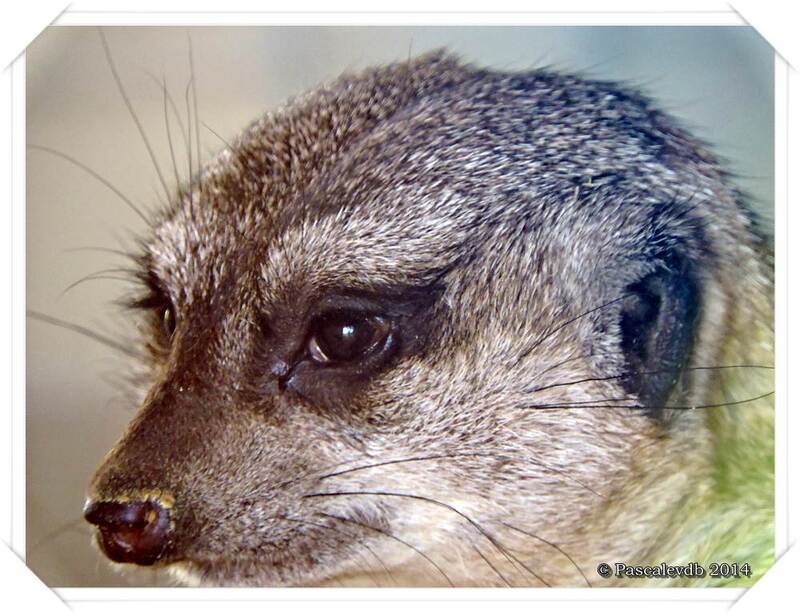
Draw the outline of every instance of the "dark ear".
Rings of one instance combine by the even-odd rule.
[[[651,408],[654,413],[666,402],[691,354],[699,309],[699,289],[687,259],[673,250],[661,257],[657,269],[626,288],[627,296],[623,302],[620,317],[621,349],[625,357],[627,374],[623,381],[626,392],[637,395],[642,406]]]

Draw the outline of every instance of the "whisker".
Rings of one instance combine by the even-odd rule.
[[[190,76],[184,89],[184,110],[186,114],[187,152],[190,161],[189,168],[189,174],[194,176],[194,167],[192,163],[194,151],[193,146],[192,115],[190,101],[190,94],[193,76]]]
[[[578,406],[587,405],[593,405],[602,402],[636,402],[638,398],[631,396],[624,396],[626,397],[597,399],[597,398],[586,400],[566,401],[562,403],[551,403],[555,406],[559,406],[561,404],[566,404]],[[547,406],[545,405],[532,405],[535,406]]]
[[[504,545],[500,549],[501,553],[508,559],[511,558],[512,567],[514,563],[519,564],[523,568],[531,575],[547,587],[553,587],[550,583],[544,579],[521,560],[510,552]],[[495,546],[499,546],[497,544],[493,543]]]
[[[61,251],[65,253],[74,252],[100,252],[113,254],[133,260],[137,261],[138,257],[137,255],[123,250],[104,247],[96,247],[87,246],[83,247],[66,248]]]
[[[588,587],[592,587],[592,585],[579,566],[572,557],[559,546],[535,534],[526,531],[505,522],[501,521],[503,525],[512,530],[519,532],[537,540],[553,548],[567,558],[580,574],[582,576]]]
[[[69,162],[82,170],[97,180],[110,190],[131,208],[137,215],[141,219],[149,226],[151,225],[149,219],[138,206],[115,186],[101,175],[91,168],[73,157],[58,150],[46,146],[35,144],[27,144],[27,148],[46,152],[63,159]]]
[[[508,587],[513,587],[511,583],[508,580],[483,553],[477,545],[473,544],[472,547],[489,567],[504,583]]]
[[[187,145],[187,139],[186,128],[183,123],[181,116],[174,99],[167,88],[165,82],[165,78],[160,79],[148,71],[144,72],[155,82],[157,86],[163,90],[163,95],[166,99],[179,128],[184,146],[185,148]]]
[[[95,281],[99,280],[138,283],[134,278],[130,277],[110,275],[105,275],[98,274],[87,276],[73,283],[63,290],[60,295],[62,297],[68,292],[84,282]]]
[[[321,480],[343,475],[367,469],[410,462],[416,462],[463,457],[496,457],[496,454],[486,453],[458,453],[454,454],[445,454],[389,460],[372,464],[358,466],[331,473],[324,474],[316,479]],[[558,469],[548,465],[537,459],[530,458],[528,460],[547,470],[557,474],[566,480],[570,481],[584,488],[599,497],[606,498],[602,494],[568,474]],[[297,478],[287,483],[285,482],[280,485],[285,485],[303,478]],[[342,466],[348,463],[346,462],[338,464]]]
[[[26,551],[26,555],[30,555],[37,551],[43,546],[58,537],[71,531],[78,531],[82,532],[91,529],[82,516],[77,518],[63,523],[47,533],[43,536]]]
[[[138,283],[136,277],[137,271],[127,268],[108,268],[85,276],[67,286],[60,294],[62,297],[73,288],[85,282],[93,280],[111,280],[126,281]],[[114,276],[107,273],[128,273],[127,276]]]
[[[678,373],[684,371],[709,370],[719,370],[741,368],[748,368],[774,370],[774,367],[763,365],[747,365],[705,366],[665,369],[646,371],[633,371],[629,373],[600,377],[590,377],[582,379],[556,383],[542,387],[534,388],[529,392],[534,393],[555,388],[590,382],[608,381],[638,375],[662,374],[671,372]]]
[[[123,100],[137,128],[149,155],[160,182],[165,192],[167,203],[171,198],[171,193],[168,187],[149,140],[143,127],[134,109],[115,66],[111,52],[104,33],[102,29],[98,27],[98,31],[108,64],[116,84]]]
[[[206,123],[201,121],[202,126],[207,130],[223,144],[232,154],[236,155],[240,152],[237,148]],[[256,184],[261,183],[262,179],[248,164],[241,165],[241,169],[251,177]],[[273,211],[268,210],[264,213],[274,219]],[[241,236],[247,240],[251,240],[249,237]],[[241,235],[238,229],[234,228],[237,232]]]
[[[771,392],[756,397],[735,402],[690,406],[675,406],[651,407],[635,403],[635,398],[628,397],[596,399],[559,403],[529,405],[528,408],[540,410],[568,410],[582,408],[625,408],[639,410],[672,409],[678,410],[705,409],[752,402],[762,399],[775,393]],[[491,454],[481,453],[473,453],[461,454],[458,453],[395,459],[376,463],[353,467],[320,475],[317,479],[322,480],[353,473],[367,469],[410,462],[417,462],[460,457],[495,457]],[[573,482],[601,498],[606,497],[590,486],[576,479],[572,476],[558,469],[538,462],[542,467],[559,475],[563,478]],[[699,370],[743,368],[773,369],[773,366],[744,364],[742,365],[708,366],[692,367]],[[312,478],[313,474],[308,474],[279,483],[272,489],[277,489],[308,478]],[[592,380],[606,380],[620,377],[620,374],[615,376],[558,383],[549,387],[580,383]],[[633,404],[611,404],[610,403],[629,402]],[[347,465],[346,461],[333,467]],[[533,391],[543,391],[544,387]]]
[[[358,521],[351,518],[347,518],[322,512],[318,512],[318,514],[327,517],[341,521],[355,524],[368,529],[375,531],[408,547],[414,551],[432,565],[445,579],[451,587],[456,587],[448,576],[439,565],[420,549],[388,531]]]
[[[536,374],[532,379],[536,380],[542,377],[543,375],[569,363],[582,359],[587,359],[597,354],[590,352],[588,353],[571,357],[560,362],[554,364]],[[602,354],[605,356],[618,355],[622,355],[621,351],[616,353],[610,353]]]
[[[337,527],[302,519],[289,517],[285,515],[280,515],[278,516],[274,516],[274,518],[292,522],[301,523],[305,525],[311,525],[328,530],[332,530],[340,534],[347,534],[342,530],[335,528]],[[356,542],[356,544],[370,553],[378,562],[383,568],[389,578],[393,580],[392,576],[388,568],[383,561],[370,547],[363,543]],[[351,541],[343,537],[337,540],[340,543],[350,543]],[[374,586],[379,587],[379,584],[373,579]]]
[[[591,405],[574,403],[558,403],[542,405],[530,405],[527,407],[539,410],[585,408],[620,408],[642,410],[692,410],[720,408],[751,403],[768,397],[774,395],[774,391],[737,401],[722,403],[699,405],[657,405],[653,406],[639,405],[622,405],[600,404]],[[604,402],[604,399],[600,399],[593,402]]]
[[[462,457],[496,457],[496,454],[486,453],[458,453],[454,454],[443,454],[395,459],[372,464],[357,466],[334,472],[325,473],[317,478],[312,471],[302,475],[285,480],[271,487],[268,491],[274,491],[295,483],[308,479],[322,480],[373,468],[389,465],[394,465],[409,462],[415,462]],[[543,468],[562,477],[565,481],[569,481],[585,489],[596,496],[606,500],[606,496],[602,494],[573,476],[557,468],[551,466],[534,458],[529,458],[525,461],[530,461]],[[329,466],[325,470],[335,469],[347,465],[351,461],[346,461]],[[266,480],[253,485],[252,491],[257,491],[260,486],[264,485]],[[595,399],[585,402],[597,402]]]
[[[622,296],[615,299],[588,310],[563,322],[555,327],[547,331],[534,342],[531,346],[521,352],[517,358],[515,365],[518,365],[521,361],[527,357],[546,340],[567,326],[578,321],[583,318],[595,312],[610,306],[625,299],[627,296]]]
[[[187,150],[188,164],[189,186],[189,194],[191,214],[194,215],[194,180],[193,161],[192,138],[192,132],[191,127],[192,121],[189,98],[189,93],[193,77],[191,77],[187,84],[184,93],[184,99],[187,116],[187,131],[188,137]]]
[[[454,512],[465,520],[485,538],[505,557],[512,563],[515,561],[528,571],[530,574],[550,588],[550,584],[542,578],[512,554],[505,548],[489,533],[474,520],[464,513],[451,505],[438,500],[419,495],[395,492],[375,491],[342,491],[340,492],[320,492],[304,495],[305,498],[343,496],[349,495],[352,496],[380,496],[397,497],[417,500],[431,503]]]
[[[463,454],[444,454],[420,457],[415,457],[391,460],[384,461],[382,462],[354,467],[336,472],[328,473],[317,478],[320,480],[335,477],[363,470],[397,464],[422,461],[426,461],[438,459],[448,459],[460,457],[495,457],[491,454],[485,453],[465,453]]]
[[[169,118],[168,101],[168,90],[166,80],[166,76],[163,76],[163,81],[162,85],[163,89],[163,96],[164,114],[165,128],[172,165],[177,188],[180,188],[181,181],[177,165],[173,142],[172,138]]]
[[[239,150],[232,143],[227,140],[205,122],[201,121],[202,126],[215,137],[233,154],[238,154]],[[253,179],[255,183],[260,183],[262,179],[250,166],[245,164],[241,166],[242,170],[248,174]],[[273,212],[267,209],[266,214],[268,215],[273,216]]]
[[[226,146],[232,152],[236,151],[232,144],[223,137],[216,131],[203,121],[200,121],[201,125]]]
[[[141,354],[118,342],[102,334],[96,332],[87,327],[56,318],[37,311],[28,309],[26,312],[27,317],[65,329],[73,331],[98,342],[103,345],[116,350],[130,357],[140,360],[144,357]]]
[[[201,150],[197,97],[196,86],[196,78],[194,66],[194,58],[191,34],[187,31],[189,66],[190,68],[192,96],[194,115],[194,121],[196,141],[197,159],[197,173],[200,190],[202,190],[202,173]]]

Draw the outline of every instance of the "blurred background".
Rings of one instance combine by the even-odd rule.
[[[624,83],[641,89],[708,143],[734,173],[771,234],[773,214],[773,51],[754,30],[744,27],[346,27],[215,28],[109,27],[104,30],[120,76],[171,187],[175,183],[165,126],[162,78],[185,123],[187,84],[190,78],[189,41],[191,37],[200,121],[228,141],[252,120],[296,95],[343,73],[445,46],[476,64],[506,70],[546,67]],[[135,368],[123,354],[76,333],[29,318],[27,328],[27,563],[45,583],[53,587],[169,585],[150,571],[114,571],[90,543],[90,530],[80,517],[87,485],[95,468],[120,435],[136,408],[136,395],[127,381]],[[27,308],[95,330],[123,343],[135,336],[135,327],[116,303],[133,289],[116,269],[70,287],[85,276],[130,265],[112,250],[132,250],[147,226],[119,197],[86,171],[51,153],[30,149],[27,158]],[[154,212],[166,200],[152,163],[115,84],[96,28],[56,27],[45,30],[27,50],[27,143],[54,148],[91,168],[142,208]],[[206,158],[222,147],[221,140],[201,124],[201,148]],[[186,156],[175,116],[169,116],[179,164],[185,177]]]

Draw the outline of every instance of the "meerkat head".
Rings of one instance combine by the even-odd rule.
[[[601,544],[596,518],[650,474],[675,484],[676,459],[703,453],[703,415],[678,409],[705,402],[726,331],[760,272],[751,223],[713,158],[647,100],[610,84],[544,72],[502,73],[467,67],[443,53],[341,79],[256,122],[207,166],[155,224],[141,261],[146,294],[133,304],[148,313],[152,384],[139,412],[93,478],[86,512],[104,552],[114,561],[167,567],[189,582],[226,585],[316,584],[365,576],[424,584],[583,584],[581,566]],[[643,532],[668,501],[657,497],[624,511],[630,529]],[[648,448],[657,449],[644,473],[641,459]]]

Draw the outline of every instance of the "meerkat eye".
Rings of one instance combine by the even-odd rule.
[[[347,314],[337,314],[319,318],[312,327],[312,333],[308,346],[309,353],[314,361],[324,364],[336,362],[349,362],[369,356],[385,347],[390,337],[391,323],[383,317],[375,315]]]
[[[129,308],[146,312],[150,323],[156,333],[163,338],[170,339],[175,332],[177,321],[175,306],[156,275],[151,270],[141,274],[140,277],[147,290],[144,296],[131,300],[126,303]]]
[[[175,331],[176,325],[177,324],[175,310],[171,302],[170,302],[160,308],[160,318],[162,331],[167,338],[171,338]]]

